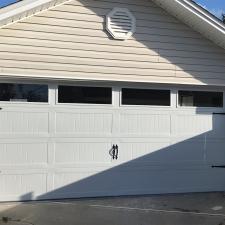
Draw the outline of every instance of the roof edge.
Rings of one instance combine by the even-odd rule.
[[[0,9],[0,28],[1,28],[9,24],[11,24],[28,17],[48,9],[57,6],[66,2],[71,1],[69,0],[24,0]]]
[[[200,6],[196,3],[189,0],[175,0],[184,7],[197,15],[205,21],[212,25],[216,27],[220,30],[225,34],[225,24],[221,21],[215,16]]]
[[[191,0],[151,0],[160,7],[167,11],[167,12],[175,17],[179,20],[183,22],[197,32],[201,34],[206,38],[210,40],[220,47],[224,48],[225,50],[225,24],[212,14]]]

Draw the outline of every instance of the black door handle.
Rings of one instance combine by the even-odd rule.
[[[217,112],[213,112],[213,115],[225,115],[225,112],[220,112],[222,113]]]
[[[115,148],[115,158],[117,161],[118,157],[118,145],[116,145]]]
[[[115,150],[116,146],[114,145],[113,145],[109,152],[109,153],[113,160],[115,159]]]
[[[217,165],[212,165],[212,168],[225,168],[225,165],[221,165],[215,166]]]
[[[113,160],[116,159],[117,161],[118,157],[118,145],[113,145],[109,152],[109,153]]]

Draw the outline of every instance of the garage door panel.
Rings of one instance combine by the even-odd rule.
[[[47,192],[47,175],[45,174],[40,174],[34,173],[32,174],[14,174],[0,175],[0,199],[3,200],[26,200],[30,199],[34,196],[40,195]]]
[[[152,143],[150,140],[142,139],[142,143],[139,139],[140,142],[135,142],[135,139],[128,139],[125,141],[121,141],[119,145],[119,157],[118,161],[123,162],[128,162],[128,164],[130,160],[136,160],[137,163],[140,163],[144,161],[151,162],[157,162],[162,160],[162,158],[158,157],[158,160],[154,160],[154,155],[159,151],[163,149],[164,149],[170,145],[170,143],[165,141],[161,140],[158,142],[152,140]]]
[[[213,122],[212,117],[211,115],[189,114],[185,114],[185,111],[184,114],[181,114],[175,115],[171,118],[173,119],[172,126],[172,134],[178,136],[182,136],[193,137],[197,136],[204,135],[207,133],[212,131],[213,127]]]
[[[104,168],[98,169],[88,169],[82,168],[84,169],[78,169],[75,171],[71,172],[59,172],[54,174],[54,188],[52,192],[56,196],[61,193],[62,194],[67,195],[74,196],[74,193],[85,192],[91,192],[106,191],[108,187],[112,186],[115,187],[118,185],[114,184],[110,181],[110,177],[106,177],[112,174],[107,173],[108,169],[107,168],[103,169]]]
[[[71,197],[80,197],[84,196],[88,197],[95,196],[105,196],[137,194],[144,194],[149,193],[153,194],[164,193],[185,192],[196,191],[221,191],[224,189],[225,181],[220,182],[224,177],[224,173],[212,171],[210,168],[206,169],[202,167],[195,170],[168,170],[139,170],[135,168],[127,170],[121,169],[119,165],[117,167],[101,172],[94,171],[94,172],[86,172],[62,173],[58,173],[54,175],[54,190],[46,194],[44,198]]]
[[[17,111],[19,112],[3,110],[5,111],[0,112],[0,134],[11,135],[9,136],[20,134],[26,134],[31,135],[31,134],[35,135],[48,134],[49,130],[49,113],[47,112],[27,112]]]
[[[160,164],[175,164],[179,162],[183,162],[190,161],[190,162],[197,161],[203,161],[205,156],[204,141],[194,140],[189,140],[183,141],[179,143],[170,144],[170,142],[166,142],[161,140],[160,142],[154,142],[156,141],[149,142],[149,140],[143,140],[143,142],[134,142],[131,139],[121,143],[120,142],[119,161],[123,162],[127,161],[129,165],[129,160],[134,160],[134,162],[139,163],[148,162]],[[195,148],[192,147],[195,146]]]
[[[207,133],[207,138],[220,138],[224,139],[225,137],[225,116],[223,115],[213,115],[211,116],[212,118],[212,125],[213,123],[212,129],[211,131]]]
[[[112,131],[112,122],[113,114],[111,113],[90,113],[85,112],[81,113],[57,112],[56,115],[56,133],[75,134],[106,134],[110,134]]]
[[[155,91],[159,85],[149,91],[146,83],[137,97],[136,90],[124,90],[130,88],[116,87],[100,88],[90,84],[84,87],[84,82],[78,82],[68,88],[65,84],[60,85],[64,95],[57,88],[57,84],[49,84],[50,90],[45,87],[46,93],[50,93],[45,103],[21,102],[6,102],[0,112],[0,201],[84,197],[138,194],[154,194],[182,192],[209,191],[222,191],[225,187],[225,174],[223,169],[212,168],[212,165],[225,165],[225,116],[219,115],[212,115],[213,109],[188,106],[190,98],[183,97],[183,103],[179,105],[178,88],[165,87]],[[112,156],[113,145],[116,154],[116,145],[118,148],[118,158]],[[166,95],[166,104],[163,100]]]
[[[32,142],[34,143],[0,143],[0,166],[20,166],[37,165],[41,164],[42,165],[46,165],[48,162],[48,144],[46,143],[36,143]]]
[[[112,143],[110,142],[92,142],[90,141],[80,142],[72,141],[74,142],[66,143],[67,142],[61,143],[56,143],[55,146],[55,164],[65,164],[63,165],[72,164],[88,164],[93,163],[91,164],[102,163],[109,163],[111,162],[111,158],[109,154],[109,152],[112,147]]]
[[[167,158],[175,163],[182,161],[196,162],[197,161],[204,161],[205,159],[205,139],[191,138],[179,142],[179,141],[172,144],[167,150],[167,154],[166,156]]]
[[[224,173],[220,172],[214,172],[209,168],[208,170],[202,169],[189,171],[187,170],[167,170],[163,171],[161,170],[157,172],[156,170],[148,171],[150,170],[143,170],[140,177],[140,173],[138,170],[128,171],[130,172],[123,171],[119,171],[115,177],[111,176],[113,182],[120,183],[119,185],[120,189],[118,188],[120,191],[124,191],[124,193],[128,190],[132,191],[137,193],[143,191],[147,193],[164,193],[185,192],[189,192],[193,190],[197,191],[206,190],[204,191],[215,190],[223,190],[225,184],[225,180],[221,182],[221,179],[224,179]]]
[[[211,165],[216,165],[221,163],[223,166],[225,163],[224,164],[225,159],[225,140],[223,139],[219,139],[213,140],[207,139],[206,150],[206,159],[208,163],[211,163]]]
[[[170,133],[170,115],[160,114],[161,113],[153,114],[145,114],[137,113],[139,114],[133,113],[124,113],[120,115],[120,133],[123,134],[135,134],[139,136],[147,134],[158,135],[169,135]]]

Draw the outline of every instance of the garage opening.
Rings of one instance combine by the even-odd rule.
[[[32,81],[28,82],[0,82],[0,91],[0,201],[7,201],[104,196],[189,192],[224,191],[224,171],[212,169],[212,165],[223,165],[225,161],[225,117],[215,113],[224,112],[224,89],[216,87],[197,87],[183,86],[118,83],[94,83],[86,82],[74,83],[53,82],[49,83]]]

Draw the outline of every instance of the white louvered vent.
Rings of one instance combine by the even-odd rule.
[[[136,20],[132,13],[127,9],[125,8],[114,8],[106,17],[106,27],[107,31],[111,34],[114,39],[126,40],[132,36],[136,29]]]

